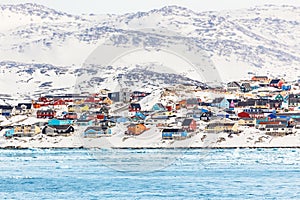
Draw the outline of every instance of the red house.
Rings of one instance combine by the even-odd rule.
[[[51,119],[55,117],[56,115],[56,111],[50,109],[48,110],[38,110],[37,113],[37,118],[47,118]]]
[[[55,106],[57,106],[66,105],[65,101],[61,99],[57,100],[52,104]]]
[[[191,131],[196,131],[197,127],[196,122],[194,119],[184,119],[184,121],[182,123],[182,128],[183,130],[193,132]]]
[[[65,120],[66,119],[74,120],[78,118],[77,113],[73,112],[70,112],[65,115],[64,116]]]
[[[238,112],[238,117],[241,118],[250,118],[250,114],[246,112],[240,112],[239,114]]]
[[[137,112],[141,111],[141,107],[139,103],[131,103],[129,106],[129,112]]]
[[[270,82],[270,87],[280,88],[281,89],[284,83],[285,82],[281,79],[272,79]]]
[[[247,112],[244,111],[240,113],[238,113],[238,117],[241,118],[254,118],[258,119],[259,118],[263,118],[265,117],[263,112],[257,111],[253,111],[255,110]]]

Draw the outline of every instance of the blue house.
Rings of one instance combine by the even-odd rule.
[[[110,128],[99,126],[91,126],[89,127],[85,130],[83,134],[85,138],[86,137],[94,137],[109,136],[113,133],[112,132]]]
[[[116,117],[115,120],[115,122],[120,123],[125,123],[129,121],[130,121],[130,119],[126,117]]]
[[[135,116],[143,120],[147,117],[142,113],[140,112],[137,112],[136,111]]]
[[[48,125],[53,126],[67,125],[71,125],[73,124],[73,120],[65,119],[59,119],[53,118],[55,119],[52,119],[48,121]]]
[[[226,98],[222,97],[220,98],[218,98],[214,99],[212,103],[211,104],[212,107],[216,107],[225,109],[228,108],[229,108],[230,104],[227,100]]]
[[[152,110],[155,111],[165,111],[166,109],[161,103],[157,103],[153,105]]]
[[[6,130],[4,136],[9,138],[14,136],[14,129],[12,128],[13,129]]]
[[[288,91],[291,90],[291,85],[282,85],[282,88],[280,88],[284,91]]]
[[[186,138],[188,135],[187,131],[186,131],[182,129],[163,129],[162,132],[162,139],[173,139]]]
[[[89,119],[80,119],[76,121],[76,125],[81,126],[92,126],[93,124],[93,120]]]
[[[0,111],[2,115],[7,117],[11,116],[14,112],[15,108],[11,106],[7,105],[0,105]]]

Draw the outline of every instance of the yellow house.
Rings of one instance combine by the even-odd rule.
[[[75,107],[71,105],[69,105],[68,108],[68,112],[75,112]]]
[[[108,97],[106,97],[103,101],[103,103],[105,103],[109,105],[110,105],[114,102]]]
[[[30,137],[38,134],[42,132],[41,131],[40,127],[39,127],[35,125],[18,125],[14,127],[14,134],[15,136],[26,137]]]
[[[89,111],[89,106],[87,105],[83,105],[85,106],[80,107],[80,111],[83,112]]]
[[[238,130],[238,124],[233,122],[221,121],[212,121],[214,122],[210,122],[205,128],[205,131],[208,132],[212,133],[227,132],[237,132]]]

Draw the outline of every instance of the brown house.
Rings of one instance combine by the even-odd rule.
[[[129,124],[131,125],[127,126],[127,132],[126,130],[125,134],[130,135],[139,135],[143,133],[144,131],[148,130],[146,126],[143,124]]]
[[[268,77],[266,76],[253,76],[251,80],[254,81],[264,82],[268,81]]]

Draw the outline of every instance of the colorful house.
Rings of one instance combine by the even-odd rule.
[[[182,129],[163,129],[162,132],[162,139],[182,139],[187,137],[188,135],[187,131],[186,131]]]
[[[110,136],[112,133],[111,129],[106,127],[98,126],[90,126],[85,129],[84,134],[83,132],[84,137],[95,137]]]
[[[79,126],[92,126],[93,124],[93,120],[87,119],[80,119],[76,120],[76,125]]]
[[[18,103],[17,107],[16,105],[16,110],[17,114],[26,115],[32,114],[33,110],[33,106],[32,103]]]
[[[228,132],[238,132],[238,123],[231,122],[227,121],[212,121],[214,122],[210,122],[205,128],[205,131],[211,133]]]
[[[6,137],[31,137],[40,133],[41,131],[41,130],[38,126],[34,125],[17,125],[13,127],[13,129],[6,131],[4,135]]]
[[[0,111],[1,115],[9,117],[9,116],[14,115],[15,111],[15,107],[7,105],[0,105]]]
[[[125,134],[132,135],[139,135],[143,133],[144,131],[148,130],[146,126],[143,124],[129,124],[131,125],[127,126],[127,132],[126,130]]]
[[[67,125],[71,125],[73,124],[73,120],[63,119],[59,119],[53,118],[55,119],[52,119],[48,121],[48,125],[52,126]]]
[[[282,88],[283,83],[284,85],[284,80],[282,79],[272,79],[269,84],[271,86],[269,87]]]
[[[264,82],[268,81],[269,80],[267,76],[253,76],[251,80],[253,81]]]
[[[55,117],[56,115],[56,111],[51,109],[47,109],[49,110],[38,110],[37,113],[37,118],[46,118],[51,119]]]
[[[75,129],[74,128],[73,126],[69,125],[58,125],[52,126],[54,125],[48,125],[43,128],[42,133],[45,134],[49,136],[68,136],[73,133]]]
[[[138,103],[131,103],[129,106],[129,112],[137,112],[141,111],[141,105]]]
[[[77,119],[78,117],[77,113],[73,112],[69,112],[64,115],[64,119],[68,119],[73,120]]]
[[[196,131],[197,127],[196,122],[194,119],[184,119],[184,121],[182,123],[182,129],[186,131],[193,132],[191,131]]]
[[[226,98],[222,97],[221,98],[217,98],[212,101],[211,105],[212,107],[216,107],[226,109],[224,108],[229,108],[230,105]]]
[[[155,111],[165,111],[166,109],[161,103],[157,103],[153,105],[152,110]]]
[[[185,105],[187,109],[191,109],[196,108],[198,107],[200,102],[201,102],[201,100],[196,98],[190,98],[186,100],[186,105]]]

